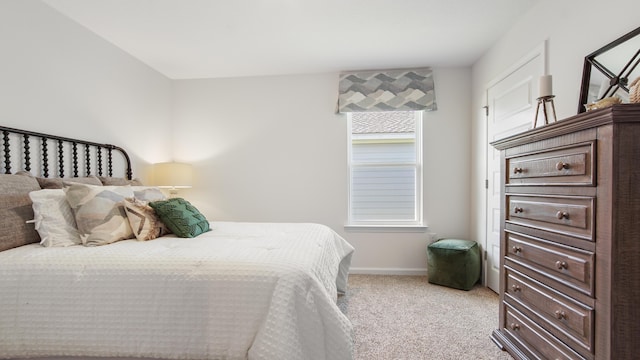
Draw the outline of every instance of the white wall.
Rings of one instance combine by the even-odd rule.
[[[323,74],[273,77],[174,81],[170,80],[37,0],[0,1],[0,124],[20,128],[123,145],[132,153],[135,175],[146,178],[146,164],[171,159],[190,161],[196,166],[198,184],[186,193],[213,219],[251,221],[313,221],[329,225],[357,247],[353,265],[357,269],[422,271],[425,266],[426,233],[402,232],[346,232],[343,227],[346,216],[346,125],[343,117],[334,114],[338,74]],[[596,0],[541,0],[470,69],[435,68],[438,111],[427,114],[425,126],[425,217],[431,231],[442,237],[460,237],[484,241],[485,121],[483,111],[486,84],[547,39],[548,70],[553,76],[558,118],[575,115],[584,56],[638,26],[639,4],[631,0],[610,0],[606,5]]]
[[[134,176],[145,178],[145,164],[169,159],[171,87],[170,80],[39,1],[31,0],[2,0],[0,4],[0,117],[0,125],[123,146],[130,152],[134,166]]]
[[[196,169],[196,187],[184,193],[213,220],[315,222],[329,225],[357,247],[352,266],[362,269],[389,271],[396,270],[425,271],[427,234],[423,232],[345,232],[344,225],[347,209],[346,122],[343,116],[334,114],[337,91],[337,74],[328,74],[232,79],[172,81],[37,0],[0,1],[0,125],[120,145],[129,151],[134,164],[134,175],[147,179],[148,164],[172,159],[192,162]],[[425,216],[431,231],[442,236],[467,238],[469,234],[468,179],[470,144],[469,126],[470,70],[441,68],[434,71],[439,110],[425,116]]]
[[[193,162],[196,173],[195,187],[183,193],[212,220],[308,222],[316,222],[328,225],[349,241],[356,249],[352,265],[356,269],[371,271],[421,272],[425,270],[427,234],[423,232],[345,232],[344,227],[347,216],[347,167],[346,118],[335,114],[338,74],[307,75],[175,81],[173,116],[176,125],[172,134],[175,160]],[[468,123],[470,96],[470,69],[433,69],[439,111],[426,114],[424,128],[425,192],[425,214],[430,230],[441,236],[469,238],[469,204],[470,130]]]
[[[485,176],[485,162],[486,126],[484,112],[481,108],[485,104],[487,84],[544,41],[548,39],[547,56],[548,72],[553,75],[553,86],[558,120],[577,113],[583,62],[585,56],[639,26],[640,3],[636,0],[611,0],[606,2],[591,0],[541,0],[481,58],[473,65],[472,72],[473,93],[472,98],[472,165],[471,169],[472,207],[471,230],[472,236],[484,242],[485,196],[484,182]]]

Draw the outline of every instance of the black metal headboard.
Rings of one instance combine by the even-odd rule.
[[[47,178],[51,176],[56,177],[75,177],[96,175],[113,177],[113,150],[118,151],[122,156],[122,161],[125,168],[123,176],[130,180],[132,179],[131,161],[125,150],[117,146],[69,138],[0,126],[0,132],[2,136],[2,152],[4,157],[3,174],[12,174],[12,159],[19,158],[11,154],[12,149],[19,151],[21,162],[16,166],[20,169],[31,173],[34,161],[40,170],[38,175]],[[49,153],[49,146],[57,147],[57,155],[52,157]],[[92,160],[95,161],[95,171],[92,167]],[[106,156],[106,164],[103,164],[103,156]],[[54,167],[53,175],[49,167]],[[66,154],[72,159],[65,159]],[[18,142],[19,144],[12,143],[12,140]],[[70,170],[68,175],[65,170]],[[33,137],[37,138],[34,143]],[[78,171],[83,171],[82,175]]]

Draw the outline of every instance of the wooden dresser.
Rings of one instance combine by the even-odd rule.
[[[621,104],[610,108],[588,112],[494,142],[493,146],[501,151],[502,173],[500,323],[492,335],[493,341],[517,359],[596,359],[609,360],[640,359],[640,104]]]

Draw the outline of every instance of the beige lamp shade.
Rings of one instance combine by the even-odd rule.
[[[158,163],[153,165],[153,184],[161,188],[169,188],[173,189],[186,188],[191,188],[193,184],[193,175],[192,166],[189,164],[173,162],[168,162],[164,163]]]

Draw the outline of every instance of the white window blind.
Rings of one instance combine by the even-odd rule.
[[[349,162],[350,172],[349,193],[349,223],[353,225],[422,225],[421,179],[422,175],[422,139],[421,132],[422,112],[415,111],[401,111],[399,112],[371,112],[349,113]]]

